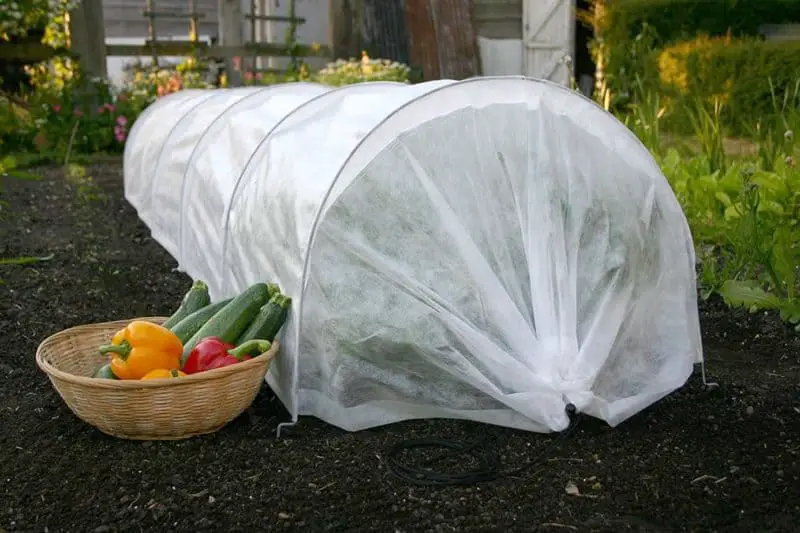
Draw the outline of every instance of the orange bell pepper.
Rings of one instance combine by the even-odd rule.
[[[156,369],[151,371],[141,378],[141,380],[161,379],[170,378],[177,378],[183,376],[187,374],[179,370],[173,369]]]
[[[183,345],[180,339],[170,330],[152,322],[142,321],[133,321],[114,335],[111,344],[99,347],[101,353],[111,355],[110,362],[112,372],[120,379],[140,379],[153,370],[160,369],[180,369],[180,360],[183,350]]]

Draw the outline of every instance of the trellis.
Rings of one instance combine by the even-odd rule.
[[[304,18],[296,17],[295,0],[290,0],[289,16],[256,14],[256,0],[251,0],[251,13],[243,13],[240,0],[219,0],[219,43],[207,44],[198,39],[197,25],[203,14],[197,11],[196,0],[187,0],[188,11],[159,10],[156,0],[148,0],[142,15],[148,19],[148,36],[144,45],[106,44],[102,0],[83,0],[77,8],[69,14],[69,21],[71,42],[69,50],[54,50],[40,43],[25,43],[23,47],[5,46],[0,51],[0,57],[6,56],[40,61],[56,55],[71,55],[80,61],[85,72],[92,76],[107,77],[106,58],[110,56],[133,57],[152,57],[157,65],[160,56],[204,57],[218,59],[225,63],[229,86],[239,86],[243,83],[241,70],[234,68],[234,58],[252,58],[253,62],[260,57],[284,57],[313,56],[330,57],[330,47],[323,45],[310,45],[296,42],[297,27],[305,22]],[[243,20],[248,20],[253,36],[258,21],[275,21],[289,24],[289,31],[285,42],[245,42]],[[167,18],[187,20],[189,28],[189,41],[159,40],[155,21]]]
[[[196,0],[188,0],[188,11],[164,11],[157,9],[156,0],[147,0],[143,14],[148,20],[148,39],[144,45],[105,45],[106,56],[151,56],[157,65],[160,56],[202,56],[221,59],[225,62],[229,85],[238,86],[242,84],[241,71],[233,66],[233,58],[251,58],[254,64],[259,57],[287,57],[328,55],[328,47],[304,45],[296,42],[296,27],[305,23],[305,19],[296,16],[295,0],[289,0],[289,16],[256,14],[256,0],[250,0],[250,13],[243,13],[239,0],[219,0],[219,44],[206,44],[199,40],[197,31],[198,21],[204,15],[197,12]],[[255,37],[257,21],[281,22],[288,24],[290,29],[287,42],[277,43],[245,42],[242,20],[249,20],[251,35]],[[156,29],[156,20],[167,17],[187,20],[189,25],[189,41],[159,41]]]

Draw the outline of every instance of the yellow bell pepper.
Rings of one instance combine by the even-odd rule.
[[[183,376],[187,374],[179,370],[173,369],[156,369],[151,371],[141,378],[141,380],[161,379],[170,378],[177,378]]]
[[[159,369],[176,370],[180,369],[180,360],[183,350],[183,345],[180,339],[170,330],[152,322],[142,321],[133,321],[114,335],[111,344],[99,347],[101,353],[111,355],[110,362],[112,372],[120,379],[140,379],[153,370]]]

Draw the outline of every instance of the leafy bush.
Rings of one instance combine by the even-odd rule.
[[[130,127],[142,111],[160,97],[188,88],[213,88],[207,80],[203,65],[188,60],[172,69],[140,65],[130,68],[122,89],[116,90],[103,80],[89,80],[88,87],[74,66],[67,70],[49,69],[50,77],[43,73],[35,85],[35,90],[20,105],[12,104],[10,100],[0,98],[0,150],[6,153],[45,152],[62,161],[67,154],[121,153]],[[307,80],[333,85],[382,80],[408,81],[408,67],[385,60],[370,59],[365,53],[360,60],[339,61],[316,73],[310,72],[305,64],[284,73],[266,73],[260,76],[244,76],[247,83],[265,84]]]
[[[702,36],[694,40],[677,43],[662,50],[658,56],[659,80],[665,93],[685,99],[708,101],[719,100],[724,103],[724,111],[721,116],[724,126],[733,134],[748,134],[760,122],[774,118],[783,109],[776,109],[776,98],[789,97],[788,104],[799,104],[797,100],[800,77],[800,43],[783,43],[767,42],[753,38],[732,40],[729,36],[712,38]]]
[[[32,133],[33,127],[31,121],[30,115],[27,110],[4,97],[0,97],[0,154],[4,154],[17,153],[25,151],[32,145],[33,138]]]
[[[32,29],[44,30],[53,20],[64,13],[73,9],[79,4],[81,0],[12,0],[3,3],[4,7],[0,11],[0,40],[8,39],[12,36],[24,36]]]
[[[598,35],[592,47],[596,59],[602,66],[608,91],[612,98],[609,106],[618,107],[630,102],[634,92],[634,74],[638,74],[648,89],[657,89],[656,64],[659,49],[682,41],[690,41],[701,35],[712,37],[730,36],[735,38],[759,35],[759,25],[794,22],[800,20],[800,2],[792,0],[617,0],[610,2],[606,0],[594,0],[594,20]]]
[[[130,127],[142,111],[160,97],[185,88],[207,88],[211,86],[202,80],[200,75],[190,71],[181,72],[155,68],[147,68],[134,71],[121,89],[115,89],[102,79],[89,80],[88,85],[72,71],[69,75],[56,76],[41,84],[21,102],[13,103],[8,99],[0,98],[0,151],[7,153],[46,153],[61,160],[68,154],[121,153]]]
[[[800,2],[792,0],[617,0],[606,5],[602,28],[605,39],[617,43],[634,40],[647,24],[657,36],[655,45],[660,46],[695,37],[700,34],[719,36],[729,33],[734,36],[757,36],[760,24],[778,24],[800,21]]]

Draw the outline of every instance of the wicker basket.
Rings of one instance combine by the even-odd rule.
[[[110,342],[111,336],[134,319],[73,327],[50,336],[39,345],[36,355],[37,364],[48,376],[55,389],[76,416],[107,434],[121,438],[140,440],[162,440],[183,439],[216,431],[241,414],[253,401],[262,385],[270,363],[279,351],[278,341],[274,342],[269,351],[254,358],[237,364],[175,379],[147,381],[98,379],[90,377],[96,369],[107,361],[107,357],[98,352],[97,346]],[[166,317],[145,317],[139,319],[162,324]]]

